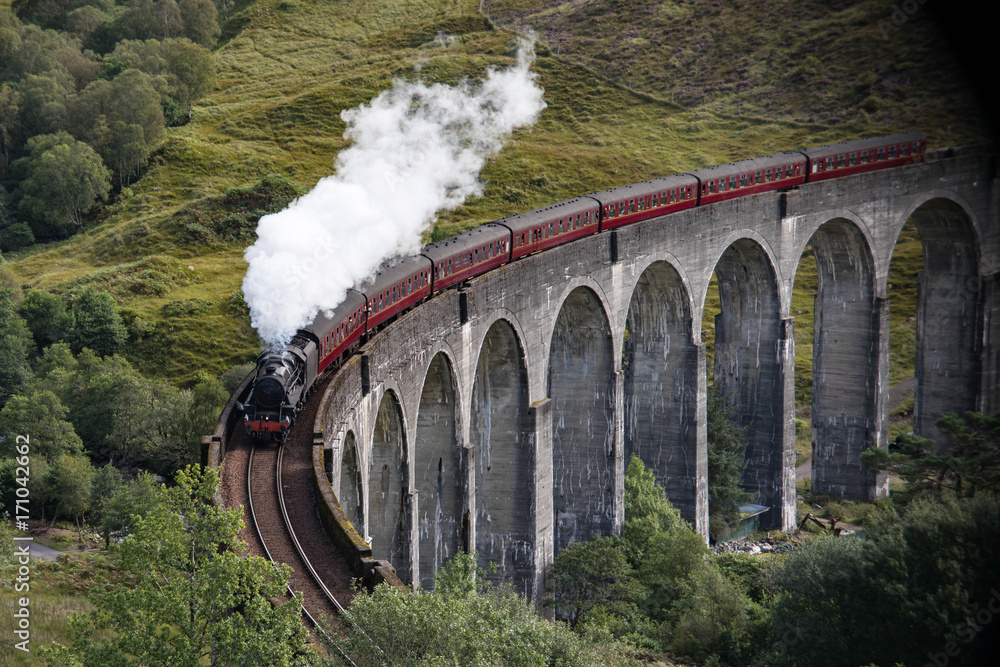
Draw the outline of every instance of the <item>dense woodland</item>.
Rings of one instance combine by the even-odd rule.
[[[1000,419],[981,415],[946,415],[940,425],[956,446],[947,456],[911,434],[903,413],[895,420],[892,449],[867,455],[866,464],[893,474],[893,498],[872,505],[814,496],[801,484],[799,510],[851,520],[865,535],[835,538],[817,529],[787,537],[797,547],[784,555],[713,554],[671,506],[639,460],[628,466],[624,533],[569,546],[555,560],[544,605],[558,622],[545,620],[517,593],[484,583],[473,556],[459,556],[441,573],[434,590],[409,595],[386,587],[353,602],[350,628],[329,651],[307,642],[294,603],[272,606],[289,573],[242,554],[237,513],[210,505],[219,480],[196,466],[201,436],[212,430],[220,407],[247,372],[257,345],[238,286],[242,254],[261,215],[281,209],[329,170],[330,156],[344,145],[340,111],[368,100],[400,75],[453,83],[509,57],[511,35],[496,25],[540,30],[538,70],[550,107],[536,128],[519,136],[485,169],[486,194],[443,216],[428,237],[438,238],[509,212],[648,177],[801,146],[918,127],[935,147],[982,139],[989,131],[928,13],[914,12],[901,28],[885,32],[895,4],[878,1],[776,4],[755,15],[739,1],[573,3],[524,0],[485,3],[490,18],[478,14],[479,3],[328,3],[315,0],[0,0],[0,453],[0,503],[11,512],[19,486],[29,487],[33,526],[63,526],[68,552],[85,543],[92,551],[39,567],[33,583],[38,653],[26,657],[0,647],[13,664],[89,665],[308,664],[338,664],[341,649],[365,665],[532,665],[665,664],[806,665],[984,664],[999,651],[1000,571]],[[726,415],[725,396],[709,398],[710,533],[717,538],[738,520],[745,443]],[[891,280],[904,294],[919,271],[919,238],[913,237],[913,263]],[[14,437],[31,433],[30,479],[20,473]],[[0,566],[9,567],[12,530],[0,522]],[[905,328],[897,357],[912,356],[912,327]],[[5,612],[0,632],[14,628]]]

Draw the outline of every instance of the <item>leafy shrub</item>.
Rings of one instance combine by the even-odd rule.
[[[162,311],[163,315],[167,317],[177,317],[195,315],[214,309],[217,305],[216,303],[205,299],[196,298],[182,300],[169,302],[163,306]]]
[[[27,223],[21,222],[12,225],[3,230],[0,234],[0,244],[4,250],[17,250],[31,245],[35,243],[35,237],[30,227]]]
[[[262,216],[280,211],[307,191],[303,187],[281,175],[269,174],[253,185],[231,189],[221,197],[207,198],[186,207],[176,214],[183,228],[183,238],[190,243],[252,243],[256,238],[256,226]]]

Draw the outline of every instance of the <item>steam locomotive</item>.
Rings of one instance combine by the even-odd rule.
[[[284,441],[317,378],[330,367],[337,367],[370,335],[409,308],[443,290],[531,254],[596,233],[699,206],[773,190],[783,190],[806,183],[923,162],[926,150],[926,138],[921,132],[908,132],[784,153],[673,175],[578,197],[537,210],[509,216],[425,247],[419,255],[393,259],[382,266],[374,278],[350,291],[344,302],[328,315],[320,313],[311,324],[298,332],[286,347],[265,349],[258,357],[255,377],[242,407],[246,431],[259,439]]]

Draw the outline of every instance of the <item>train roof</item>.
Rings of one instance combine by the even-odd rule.
[[[481,247],[486,244],[505,238],[509,235],[509,231],[505,229],[496,227],[493,223],[488,223],[444,240],[427,245],[422,249],[422,254],[435,263],[461,253]]]
[[[333,311],[328,314],[321,310],[310,325],[306,326],[304,330],[310,332],[321,340],[335,327],[340,324],[357,310],[365,305],[366,299],[357,291],[349,289],[344,300]]]
[[[825,158],[829,156],[833,156],[895,144],[899,144],[926,140],[925,135],[918,131],[886,135],[847,142],[843,142],[805,149],[802,151],[812,159]]]
[[[506,226],[515,232],[531,228],[542,223],[591,210],[597,209],[597,203],[591,197],[583,196],[561,202],[539,209],[506,217],[498,220],[493,224]]]
[[[702,180],[709,180],[726,176],[743,174],[769,168],[805,161],[805,157],[799,152],[785,152],[769,156],[745,160],[696,170],[688,173]]]
[[[697,186],[697,179],[687,174],[677,174],[668,176],[652,179],[643,182],[597,192],[590,195],[603,203],[618,201],[635,197],[639,197],[664,191],[689,186]]]
[[[432,268],[428,259],[420,255],[409,255],[391,259],[383,264],[373,278],[355,287],[355,289],[370,298],[375,295],[408,278],[422,270],[428,270]]]

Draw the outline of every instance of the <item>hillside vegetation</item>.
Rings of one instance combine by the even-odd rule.
[[[246,266],[241,255],[253,234],[218,234],[222,218],[248,210],[230,191],[259,184],[266,175],[281,175],[291,192],[310,187],[332,171],[333,158],[345,144],[340,112],[368,101],[398,78],[453,83],[513,62],[514,32],[534,26],[541,38],[535,67],[548,105],[536,126],[516,133],[482,173],[486,194],[442,215],[427,238],[440,238],[498,217],[591,191],[741,158],[915,127],[929,134],[931,148],[983,139],[987,131],[928,16],[917,15],[902,29],[883,37],[876,23],[893,12],[890,2],[774,3],[764,12],[756,2],[487,2],[486,10],[498,23],[479,13],[479,4],[468,0],[358,1],[260,0],[239,2],[228,10],[214,56],[218,86],[194,106],[191,123],[168,128],[144,173],[70,239],[5,254],[8,265],[23,285],[69,296],[89,284],[111,289],[120,307],[149,326],[134,336],[127,356],[142,370],[180,384],[191,384],[200,370],[215,374],[254,355],[259,347],[239,292]]]

